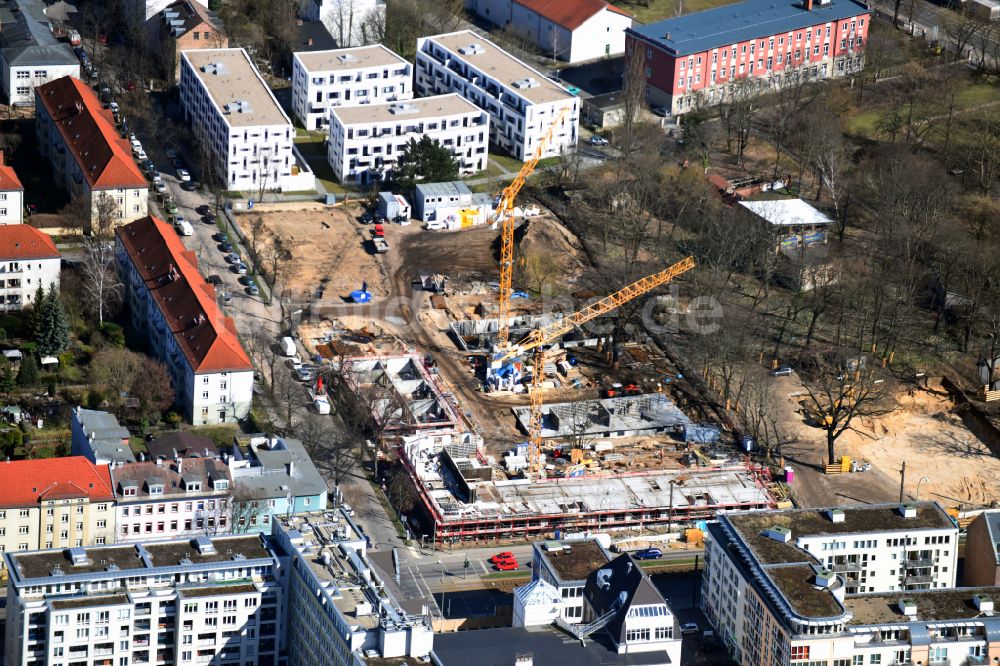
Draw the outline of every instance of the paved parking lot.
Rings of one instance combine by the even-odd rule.
[[[559,70],[558,76],[564,83],[579,88],[587,97],[600,95],[621,90],[624,67],[624,57],[618,57],[573,67],[566,67]]]

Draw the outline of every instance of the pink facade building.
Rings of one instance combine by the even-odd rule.
[[[747,0],[738,3],[628,29],[626,36],[626,59],[637,53],[645,62],[646,97],[651,106],[664,106],[674,115],[683,114],[701,105],[718,103],[728,94],[734,81],[747,78],[756,81],[762,90],[779,85],[793,76],[816,80],[858,72],[863,66],[863,51],[870,22],[869,9],[855,0],[804,0],[800,2],[765,0]]]

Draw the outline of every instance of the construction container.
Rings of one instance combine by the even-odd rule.
[[[794,480],[794,469],[790,467],[786,466],[784,470],[785,483],[791,484]]]
[[[851,471],[851,467],[852,459],[848,456],[841,456],[841,470],[843,473],[847,473]]]

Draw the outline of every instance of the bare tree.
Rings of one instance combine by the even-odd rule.
[[[415,506],[418,496],[412,480],[406,470],[401,466],[397,465],[390,473],[386,482],[386,490],[387,498],[400,516],[409,511]]]
[[[112,235],[116,224],[122,219],[121,212],[122,206],[119,206],[114,196],[102,191],[92,193],[91,219],[89,227],[85,227],[86,233],[98,237],[107,238]]]
[[[633,152],[635,137],[635,125],[639,122],[645,99],[646,80],[645,75],[645,62],[643,56],[643,50],[633,46],[631,53],[627,53],[625,57],[625,69],[621,94],[622,111],[621,130],[618,134],[617,144],[621,150],[622,158],[619,168],[619,174],[629,161]]]
[[[984,30],[986,24],[971,13],[969,9],[959,7],[956,11],[948,12],[942,16],[944,23],[944,32],[947,38],[951,40],[955,47],[956,58],[963,58],[976,37],[981,35]]]
[[[134,383],[137,375],[143,368],[143,355],[127,349],[109,348],[96,354],[91,363],[92,380],[107,387],[116,402],[120,403]]]
[[[82,293],[87,308],[97,316],[99,326],[104,324],[105,314],[112,314],[120,303],[123,285],[118,279],[115,264],[114,244],[106,238],[99,236],[88,236],[83,238],[84,252],[80,270]]]
[[[724,87],[719,99],[718,110],[726,135],[727,151],[734,153],[738,165],[742,165],[744,153],[749,143],[751,132],[760,108],[758,85],[756,80],[745,77],[736,80]]]
[[[337,485],[342,482],[353,467],[359,443],[356,436],[349,432],[343,432],[329,416],[309,413],[294,426],[293,432],[303,444],[313,461],[330,476]]]
[[[892,411],[887,386],[873,369],[854,367],[855,364],[841,363],[820,368],[818,376],[803,383],[808,396],[813,418],[826,435],[828,459],[831,464],[837,461],[835,446],[839,437],[849,430],[868,436],[853,425],[857,420],[885,415]]]
[[[250,489],[236,482],[234,491],[230,501],[230,532],[237,534],[243,534],[255,529],[260,521],[261,517],[270,513],[270,502],[261,489]]]

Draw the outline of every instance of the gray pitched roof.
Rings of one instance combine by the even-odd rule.
[[[74,65],[79,63],[70,46],[57,40],[49,27],[50,23],[44,12],[44,4],[35,0],[17,0],[18,12],[11,12],[12,2],[6,2],[2,5],[8,11],[3,13],[4,22],[0,30],[0,47],[7,65]]]
[[[625,625],[624,620],[631,605],[666,605],[666,601],[650,580],[643,570],[628,553],[624,553],[604,566],[595,570],[588,576],[583,593],[599,616],[616,607],[618,613],[608,626],[608,630],[620,644],[625,642],[624,631]]]
[[[233,468],[233,479],[239,488],[262,498],[284,498],[290,492],[296,497],[319,495],[327,491],[327,484],[315,466],[299,440],[288,438],[273,438],[262,444],[251,446],[243,455],[251,460],[251,466],[247,468]]]
[[[171,459],[178,455],[182,457],[218,457],[218,449],[214,441],[210,438],[184,431],[177,431],[167,433],[146,444],[146,448],[152,459],[162,456]]]
[[[95,454],[94,458],[119,462],[135,462],[135,457],[130,447],[121,443],[130,437],[129,431],[120,425],[115,415],[102,411],[79,408],[75,410],[74,416],[80,423],[83,431],[89,440],[89,444]]]

